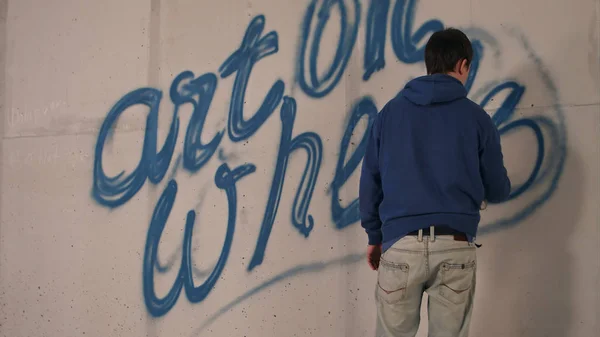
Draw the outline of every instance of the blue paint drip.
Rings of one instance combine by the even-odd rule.
[[[424,39],[426,35],[444,29],[444,25],[441,21],[433,19],[426,22],[414,33],[412,31],[414,23],[414,15],[417,0],[397,0],[396,4],[394,7],[392,19],[391,37],[393,49],[398,59],[403,62],[409,64],[420,62],[424,60],[424,46],[417,49],[417,45]]]
[[[287,164],[291,153],[299,149],[305,149],[308,155],[307,162],[300,184],[295,197],[292,209],[292,224],[307,238],[315,225],[312,216],[308,215],[308,226],[306,222],[308,209],[316,183],[322,159],[323,147],[320,137],[315,132],[305,132],[292,139],[292,135],[296,114],[296,101],[290,97],[285,97],[280,112],[282,128],[277,162],[265,211],[255,250],[248,267],[249,272],[263,262],[265,252],[281,198]]]
[[[93,198],[101,205],[113,208],[121,206],[129,200],[142,188],[147,178],[154,184],[160,183],[167,171],[173,154],[179,128],[179,118],[175,109],[168,135],[161,150],[157,153],[158,108],[162,97],[161,91],[153,88],[140,88],[127,94],[116,103],[109,112],[99,132],[95,150],[92,193]],[[107,140],[111,134],[111,129],[125,110],[138,104],[148,106],[150,110],[147,117],[142,155],[137,167],[132,173],[126,175],[124,171],[113,177],[106,177],[102,165],[103,150]]]
[[[235,142],[243,141],[253,135],[265,122],[279,104],[283,96],[285,86],[283,81],[277,80],[270,89],[259,109],[249,120],[245,120],[243,114],[243,106],[245,102],[245,96],[250,75],[253,67],[261,59],[278,52],[278,35],[274,30],[261,37],[265,23],[265,18],[262,14],[254,18],[248,26],[244,37],[238,50],[231,54],[219,69],[222,78],[226,78],[236,72],[230,104],[228,124],[228,134],[230,139]]]
[[[312,0],[307,9],[303,20],[300,47],[297,63],[297,82],[305,93],[310,96],[316,98],[322,98],[329,94],[337,85],[346,68],[354,47],[356,41],[361,15],[361,6],[359,0],[352,0],[354,14],[353,21],[349,22],[346,5],[343,0]],[[331,11],[334,5],[337,5],[340,13],[340,22],[341,30],[337,45],[336,52],[331,64],[322,77],[319,77],[317,73],[317,62],[321,40],[325,28],[329,20]],[[307,81],[305,66],[307,56],[308,40],[311,35],[311,28],[318,2],[322,2],[317,15],[317,23],[314,30],[312,43],[310,47],[310,54],[308,57],[309,81]]]
[[[157,263],[157,256],[160,239],[173,206],[177,192],[177,184],[175,180],[170,180],[158,201],[151,220],[147,236],[143,262],[143,290],[146,306],[151,315],[157,317],[165,315],[175,305],[183,286],[189,302],[196,303],[205,299],[216,283],[225,266],[231,247],[235,230],[237,207],[237,193],[235,184],[238,180],[255,171],[255,166],[251,164],[242,165],[231,171],[226,164],[222,164],[218,169],[215,175],[215,185],[226,192],[228,203],[228,219],[226,235],[219,259],[213,270],[201,286],[194,286],[191,253],[191,246],[193,229],[195,221],[195,211],[189,211],[187,215],[183,243],[181,265],[173,285],[164,298],[158,298],[155,292],[154,281],[154,269]]]
[[[353,107],[352,112],[340,144],[340,149],[334,178],[331,184],[331,208],[332,218],[337,229],[342,229],[360,220],[359,207],[358,198],[354,199],[345,209],[340,204],[339,195],[339,191],[358,167],[364,156],[368,140],[368,131],[372,125],[378,112],[376,105],[370,97],[364,97]],[[359,144],[346,163],[345,162],[351,139],[356,127],[363,116],[368,116],[368,126]]]
[[[385,51],[388,15],[390,4],[390,0],[371,0],[367,15],[366,38],[364,58],[364,71],[363,80],[366,81],[376,72],[383,69],[385,66]]]
[[[177,112],[182,104],[189,103],[193,105],[193,111],[188,126],[185,137],[183,156],[183,164],[184,168],[191,172],[196,172],[205,165],[215,152],[223,137],[224,131],[219,131],[208,144],[202,144],[201,137],[204,125],[217,85],[217,78],[215,74],[211,73],[207,73],[195,79],[194,78],[194,73],[190,71],[184,71],[177,76],[173,81],[170,90],[170,96]],[[189,83],[181,84],[185,81]]]

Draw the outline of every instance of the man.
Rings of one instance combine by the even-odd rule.
[[[448,29],[434,33],[425,47],[425,62],[428,75],[411,80],[397,96],[387,103],[377,116],[371,128],[360,179],[360,209],[362,225],[368,235],[368,262],[371,268],[378,271],[376,294],[378,325],[383,331],[383,336],[396,337],[412,337],[416,335],[420,320],[420,308],[424,291],[428,294],[429,337],[467,337],[472,312],[476,275],[476,247],[474,241],[480,219],[480,207],[483,202],[501,202],[509,198],[511,184],[504,166],[499,134],[490,117],[480,106],[468,99],[465,87],[473,55],[471,43],[464,33],[456,29]]]

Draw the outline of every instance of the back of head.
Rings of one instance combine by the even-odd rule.
[[[467,82],[471,63],[473,59],[473,48],[468,38],[462,31],[452,28],[448,28],[431,34],[425,48],[425,60],[428,76],[424,76],[411,80],[402,91],[402,95],[413,103],[422,106],[431,104],[451,102],[467,96],[467,92],[464,86]]]
[[[443,30],[435,32],[430,38],[426,45],[425,52],[425,62],[428,74],[451,74],[461,71],[462,66],[466,66],[467,72],[473,58],[473,51],[471,43],[467,36],[460,30],[452,28],[448,28]]]

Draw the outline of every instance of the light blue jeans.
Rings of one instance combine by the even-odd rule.
[[[435,236],[434,232],[432,236],[406,236],[399,240],[382,255],[378,271],[378,279],[376,291],[376,298],[378,322],[377,337],[415,337],[419,326],[422,298],[425,291],[428,295],[428,337],[467,337],[472,312],[476,280],[476,246],[472,243],[464,241],[455,241],[453,236]]]

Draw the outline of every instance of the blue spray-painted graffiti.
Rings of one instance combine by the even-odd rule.
[[[228,203],[228,218],[226,235],[220,256],[213,270],[203,284],[198,287],[194,286],[191,256],[191,250],[192,236],[196,215],[194,211],[189,211],[187,215],[183,243],[181,265],[175,281],[173,285],[166,296],[160,299],[156,296],[154,286],[154,270],[157,264],[158,245],[167,220],[173,206],[177,192],[177,184],[174,180],[170,180],[158,201],[151,219],[147,235],[143,264],[143,290],[146,307],[153,316],[160,316],[166,314],[175,304],[183,287],[185,287],[185,293],[190,302],[194,303],[202,301],[208,295],[219,278],[226,264],[232,244],[236,221],[237,209],[237,199],[236,182],[245,176],[255,171],[255,166],[251,164],[240,166],[232,171],[226,164],[222,164],[218,169],[215,175],[215,185],[226,192]]]
[[[388,13],[390,4],[390,0],[371,0],[367,15],[366,32],[366,42],[364,54],[364,71],[363,80],[368,81],[373,73],[377,72],[385,67],[385,48],[387,32]]]
[[[488,104],[486,98],[490,98],[507,88],[512,89],[501,106],[505,110],[496,112],[493,117],[500,130],[501,137],[522,127],[528,127],[533,131],[536,137],[538,153],[532,172],[523,184],[519,186],[514,186],[511,192],[511,200],[540,185],[542,192],[532,200],[523,204],[519,210],[501,219],[489,224],[482,224],[480,234],[488,234],[504,228],[513,227],[532,214],[550,198],[556,189],[564,168],[567,150],[567,135],[563,111],[558,98],[558,90],[551,78],[548,71],[543,63],[533,50],[524,36],[518,32],[513,31],[523,48],[527,53],[528,58],[533,61],[545,89],[549,92],[552,106],[556,115],[554,119],[541,115],[528,118],[515,119],[514,112],[523,95],[525,88],[517,83],[509,81],[504,84],[500,83],[491,88],[481,103]],[[546,138],[541,131],[546,130]]]
[[[312,0],[306,11],[302,27],[302,36],[300,44],[299,58],[297,64],[297,81],[304,92],[308,95],[315,98],[321,98],[329,94],[338,84],[351,56],[357,37],[361,15],[361,3],[357,0],[352,0],[354,17],[349,23],[348,16],[348,10],[344,1],[336,0]],[[340,13],[340,20],[341,32],[338,41],[335,54],[330,66],[323,77],[319,78],[317,71],[317,59],[319,55],[320,45],[324,30],[328,22],[334,5],[337,5]],[[307,81],[305,71],[306,65],[307,49],[311,32],[313,37],[308,58],[308,65],[310,82]],[[322,3],[318,13],[318,20],[313,33],[312,23],[318,3]]]
[[[391,34],[392,46],[397,58],[401,61],[407,63],[412,63],[421,62],[424,57],[424,47],[417,48],[417,44],[421,42],[428,34],[445,28],[442,22],[434,19],[426,22],[418,29],[413,33],[412,31],[414,23],[414,16],[416,5],[416,0],[397,0],[394,10],[392,20]]]
[[[205,145],[201,140],[204,124],[220,79],[212,72],[196,77],[192,71],[183,71],[173,81],[169,92],[174,108],[168,135],[161,148],[157,152],[157,130],[159,107],[163,92],[154,88],[141,88],[124,95],[110,110],[98,134],[93,167],[92,197],[102,206],[113,208],[122,206],[138,193],[148,179],[153,184],[159,184],[165,177],[173,157],[179,128],[179,109],[188,102],[194,108],[185,134],[183,153],[178,155],[165,188],[156,205],[148,228],[143,263],[143,291],[145,304],[150,314],[156,317],[166,315],[176,303],[183,288],[189,301],[195,303],[203,301],[211,292],[226,265],[235,232],[237,209],[237,195],[236,182],[255,171],[255,165],[250,163],[231,169],[225,162],[216,171],[214,185],[227,193],[228,217],[225,238],[219,258],[204,282],[199,286],[194,285],[191,245],[196,213],[192,210],[187,214],[178,273],[170,290],[162,299],[155,294],[154,271],[165,272],[175,266],[175,258],[163,266],[158,259],[158,246],[177,194],[176,172],[180,166],[191,173],[198,172],[219,149],[217,160],[228,161],[219,148],[226,130],[221,130]],[[243,113],[243,105],[253,65],[279,50],[278,32],[272,31],[262,36],[267,20],[259,14],[250,21],[239,47],[219,68],[220,78],[224,79],[236,73],[229,107],[227,135],[235,143],[254,136],[280,105],[281,132],[276,164],[257,242],[248,267],[249,272],[263,263],[268,243],[281,200],[289,158],[296,150],[303,149],[308,156],[293,203],[289,222],[301,235],[308,238],[315,225],[315,218],[308,214],[324,154],[322,139],[315,131],[292,136],[298,107],[295,98],[284,96],[285,84],[280,80],[275,81],[255,114],[246,120]],[[312,0],[306,10],[302,24],[296,66],[296,80],[307,97],[322,99],[337,88],[353,51],[361,18],[361,2],[357,0]],[[532,213],[552,195],[562,171],[566,150],[565,128],[561,109],[557,108],[557,119],[540,116],[517,119],[515,111],[525,92],[525,86],[516,80],[482,85],[485,90],[480,104],[485,107],[497,97],[504,97],[493,118],[502,136],[520,129],[528,129],[534,133],[537,144],[537,158],[529,176],[522,184],[514,186],[510,199],[517,199],[536,186],[543,186],[543,192],[511,216],[490,224],[483,224],[481,232],[486,233],[514,225]],[[391,0],[372,0],[367,11],[363,75],[363,81],[372,80],[385,66],[385,50],[389,25],[392,49],[398,60],[408,64],[423,61],[423,48],[417,47],[429,33],[445,27],[441,20],[428,20],[413,32],[417,0],[396,0],[390,22],[388,16]],[[331,218],[337,229],[341,230],[359,221],[357,198],[344,207],[339,200],[340,190],[359,166],[365,152],[366,133],[350,154],[351,138],[361,119],[366,117],[369,127],[378,111],[375,100],[365,95],[353,105],[341,140],[333,179],[329,191],[331,199]],[[103,167],[104,146],[111,141],[113,127],[123,113],[135,104],[149,107],[146,125],[142,154],[137,166],[131,173],[122,172],[112,177],[107,176]],[[331,19],[334,6],[339,13],[340,33],[332,60],[321,77],[317,65],[324,30]],[[324,268],[324,263],[292,269],[271,279],[217,312],[215,318],[231,306],[274,283],[294,275]],[[493,38],[476,39],[472,40],[475,56],[466,86],[469,91],[474,85],[484,53],[484,43],[495,43]],[[557,90],[540,62],[521,36],[524,47],[538,67],[541,80],[557,101]],[[356,255],[343,261],[350,263],[357,260]]]
[[[186,133],[183,152],[183,165],[189,172],[196,172],[210,159],[216,150],[223,136],[223,131],[219,131],[207,145],[201,143],[201,136],[205,120],[217,87],[217,77],[212,73],[207,73],[195,79],[192,71],[184,71],[174,79],[170,89],[170,97],[175,107],[175,114],[177,114],[179,109],[183,104],[188,103],[192,104],[193,110]],[[180,83],[190,80],[184,84],[180,88]],[[193,98],[197,95],[198,101]]]
[[[272,86],[265,98],[261,106],[253,117],[249,121],[244,120],[243,113],[243,104],[249,78],[252,68],[256,62],[268,56],[278,52],[278,37],[276,32],[270,32],[261,38],[265,23],[265,16],[259,15],[250,22],[243,39],[240,48],[236,51],[223,63],[219,69],[222,78],[226,78],[235,72],[237,72],[232,92],[229,113],[228,133],[231,140],[238,142],[246,139],[253,135],[272,113],[279,104],[283,96],[285,86],[283,81],[279,80]]]
[[[354,152],[350,157],[346,164],[345,163],[352,134],[363,116],[368,116],[368,126],[371,126],[378,111],[372,98],[366,97],[359,101],[353,109],[346,129],[342,138],[340,146],[340,151],[335,172],[334,178],[331,184],[331,208],[332,218],[337,228],[342,229],[360,220],[358,204],[358,197],[354,200],[345,208],[340,205],[339,198],[339,190],[350,177],[353,172],[357,169],[364,155],[366,149],[368,138],[368,133],[364,133],[362,139]]]
[[[308,214],[308,225],[306,225],[306,217],[320,168],[323,149],[321,138],[315,132],[306,132],[292,139],[293,126],[296,116],[296,101],[292,98],[286,97],[281,108],[282,131],[277,162],[269,196],[255,250],[247,270],[251,270],[262,263],[267,244],[275,218],[281,197],[286,169],[289,156],[293,151],[302,148],[306,150],[308,158],[305,170],[301,179],[300,186],[294,199],[291,219],[293,226],[307,238],[314,225],[314,218]]]
[[[102,205],[112,207],[117,207],[122,205],[132,198],[142,187],[147,179],[156,185],[164,178],[172,158],[179,127],[179,119],[175,110],[168,136],[160,152],[156,153],[158,120],[158,107],[163,94],[159,90],[152,88],[142,88],[133,91],[124,96],[109,112],[99,132],[95,152],[92,194],[96,201]],[[102,157],[105,144],[112,133],[114,125],[122,113],[128,108],[138,104],[145,105],[150,108],[146,123],[146,130],[142,155],[138,165],[134,171],[128,175],[122,172],[113,177],[106,177],[102,165]]]

